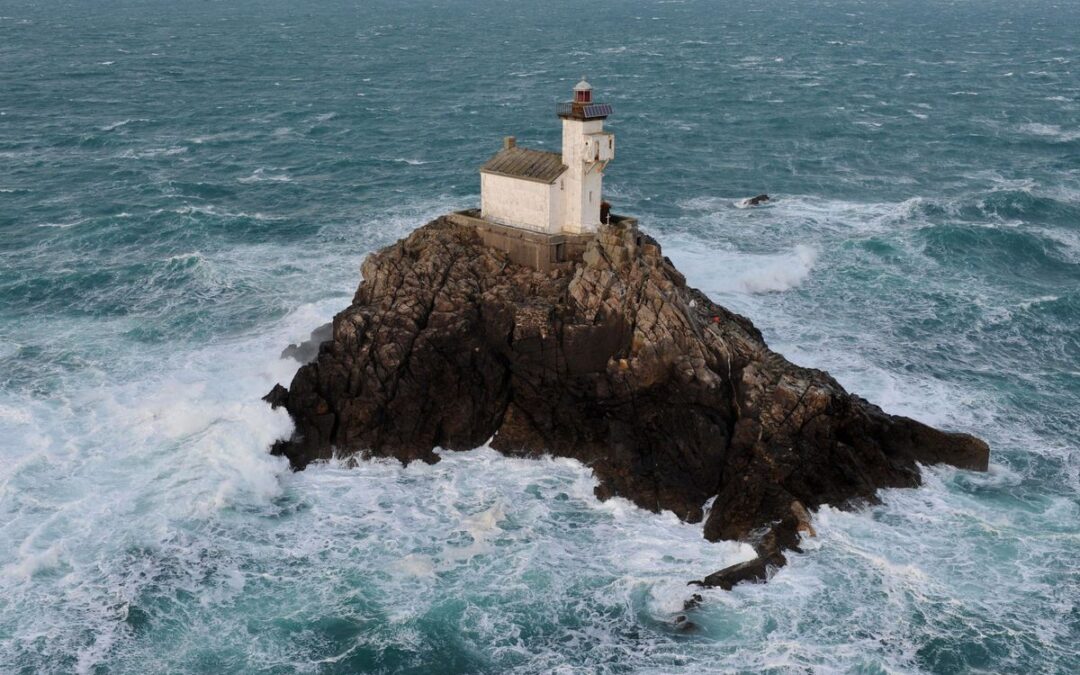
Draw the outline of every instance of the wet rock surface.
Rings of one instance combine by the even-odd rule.
[[[500,253],[484,247],[473,229],[441,217],[366,259],[353,303],[334,318],[331,332],[311,362],[301,367],[287,390],[279,385],[266,398],[273,406],[285,406],[297,426],[293,437],[273,446],[297,468],[338,454],[438,462],[434,449],[468,450],[486,443],[511,456],[557,455],[579,459],[595,471],[599,499],[620,495],[649,510],[670,510],[686,521],[703,523],[706,538],[751,541],[760,557],[704,578],[702,584],[726,587],[743,580],[762,579],[811,528],[809,512],[820,506],[874,502],[877,488],[919,485],[918,463],[945,463],[977,471],[987,469],[989,446],[970,435],[943,432],[907,418],[890,415],[844,389],[827,373],[794,365],[768,348],[752,322],[719,306],[688,285],[654,240],[628,224],[604,227],[579,261],[543,274],[511,263]]]

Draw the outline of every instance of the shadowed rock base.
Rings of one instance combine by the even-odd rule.
[[[620,495],[652,511],[669,510],[690,523],[704,519],[703,504],[714,500],[703,530],[708,540],[735,539],[753,542],[763,562],[707,576],[702,582],[727,587],[741,579],[761,578],[768,567],[783,564],[782,550],[797,547],[799,532],[810,531],[808,508],[874,501],[878,487],[919,485],[918,463],[946,463],[978,471],[987,469],[989,447],[972,436],[942,432],[907,418],[891,416],[844,389],[825,372],[798,367],[770,350],[750,320],[728,311],[688,285],[654,240],[631,226],[606,226],[588,246],[582,262],[561,264],[545,274],[510,263],[501,253],[484,247],[473,229],[441,217],[364,261],[362,282],[351,305],[333,319],[332,334],[312,361],[299,369],[288,390],[276,386],[266,400],[287,409],[297,426],[293,437],[273,446],[298,470],[315,460],[351,454],[437,462],[436,448],[468,450],[486,443],[511,456],[557,455],[579,459],[595,471],[599,499]]]

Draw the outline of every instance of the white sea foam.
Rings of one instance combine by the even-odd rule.
[[[1061,248],[1059,249],[1066,259],[1075,264],[1080,264],[1080,232],[1070,228],[1050,228],[1038,227],[1029,230],[1059,245]]]
[[[0,420],[10,423],[21,425],[29,424],[33,418],[29,411],[24,409],[8,405],[0,405]]]
[[[41,223],[36,225],[37,227],[48,228],[55,228],[64,229],[76,226],[86,222],[91,219],[87,218],[80,218],[67,222],[55,222]]]
[[[165,147],[156,147],[140,149],[130,149],[120,153],[119,157],[126,159],[146,159],[164,156],[173,156],[185,153],[189,150],[186,146],[167,146]]]
[[[1065,130],[1060,126],[1055,124],[1035,123],[1026,123],[1019,126],[1018,130],[1023,133],[1035,136],[1049,138],[1061,142],[1070,142],[1080,139],[1080,130]]]
[[[292,182],[292,178],[284,173],[267,173],[264,168],[258,168],[250,175],[236,180],[242,183],[249,183],[270,182],[283,183]]]
[[[185,262],[189,260],[200,261],[205,261],[205,257],[200,252],[196,251],[195,252],[176,254],[168,256],[164,259],[168,262]]]
[[[249,218],[255,220],[266,221],[279,220],[283,217],[274,215],[257,212],[253,213],[241,212],[234,212],[226,211],[212,205],[201,205],[189,204],[178,208],[172,209],[162,209],[155,211],[155,213],[168,212],[184,215],[206,215],[225,218]]]
[[[0,418],[0,426],[11,443],[0,493],[0,510],[9,526],[0,536],[0,591],[22,617],[20,632],[12,638],[25,644],[60,615],[79,630],[65,631],[50,645],[49,654],[80,654],[81,668],[90,673],[110,654],[110,646],[127,634],[117,614],[153,586],[152,577],[181,572],[173,589],[184,593],[191,575],[218,574],[216,561],[200,560],[200,542],[184,530],[186,518],[212,522],[231,509],[263,506],[280,496],[284,462],[266,454],[268,443],[291,428],[286,415],[269,410],[257,397],[273,380],[286,380],[296,364],[280,361],[261,337],[255,344],[224,345],[181,355],[163,355],[158,368],[143,378],[101,389],[68,392],[78,400],[68,409],[26,405],[33,422]],[[31,576],[38,588],[51,588],[48,606],[38,604],[26,583]],[[236,587],[237,578],[226,575],[222,583]]]
[[[747,260],[747,269],[736,273],[735,280],[738,289],[751,293],[779,292],[788,290],[801,284],[810,274],[817,259],[817,250],[809,246],[800,245],[790,252],[771,256],[758,256],[751,260]]]
[[[130,124],[145,123],[151,122],[149,119],[141,118],[137,118],[135,119],[124,119],[101,127],[101,130],[106,132],[115,130]]]
[[[771,238],[778,229],[797,237],[802,233],[808,236],[819,237],[822,233],[871,234],[888,232],[922,223],[918,212],[930,202],[923,197],[914,197],[898,202],[858,202],[824,198],[808,195],[771,195],[771,200],[756,207],[747,208],[745,199],[734,200],[723,197],[698,197],[682,201],[678,205],[689,212],[687,216],[697,222],[702,219],[711,224],[722,226],[729,222],[739,224],[730,234],[733,240],[763,241],[763,227]],[[732,213],[731,207],[741,210]]]
[[[189,139],[190,142],[199,145],[209,143],[214,143],[247,139],[253,137],[253,132],[248,132],[230,131],[196,136]]]

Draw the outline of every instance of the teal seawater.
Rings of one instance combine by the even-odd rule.
[[[0,671],[15,673],[649,672],[1080,673],[1080,97],[1079,4],[1066,1],[953,0],[788,2],[618,1],[518,3],[490,0],[148,2],[0,2]],[[257,399],[296,369],[277,354],[349,302],[364,255],[442,212],[478,202],[477,166],[511,133],[526,145],[556,148],[560,131],[552,109],[583,72],[613,106],[618,153],[605,186],[617,211],[637,215],[693,284],[758,323],[772,346],[797,362],[830,370],[847,387],[892,411],[985,437],[995,452],[987,475],[929,467],[924,489],[885,491],[881,506],[817,514],[818,537],[768,584],[707,593],[691,634],[673,628],[691,580],[747,555],[739,544],[706,544],[698,527],[593,497],[589,469],[573,462],[508,460],[487,449],[449,455],[436,467],[333,463],[293,475],[265,450],[291,424]],[[777,199],[764,208],[737,209],[738,200],[763,191]]]

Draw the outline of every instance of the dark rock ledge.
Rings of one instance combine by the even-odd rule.
[[[733,539],[752,542],[760,557],[709,575],[697,584],[729,588],[740,581],[764,579],[771,568],[784,564],[783,550],[797,549],[800,532],[812,532],[809,513],[823,504],[844,505],[874,502],[877,488],[919,485],[918,463],[945,463],[972,470],[987,469],[989,446],[970,435],[942,432],[905,417],[892,416],[845,390],[827,373],[794,365],[767,347],[755,326],[688,286],[654,240],[631,226],[606,226],[578,263],[567,263],[547,275],[512,264],[500,253],[484,247],[470,228],[439,218],[365,260],[362,281],[351,305],[333,319],[332,334],[312,361],[299,369],[288,390],[278,385],[265,399],[288,410],[297,427],[291,439],[277,442],[271,451],[286,456],[296,470],[336,454],[438,462],[434,449],[469,450],[485,443],[510,456],[556,455],[577,458],[595,471],[599,499],[620,495],[653,512],[668,509],[690,523],[705,519],[704,535],[708,540]],[[702,505],[713,499],[707,518]]]

